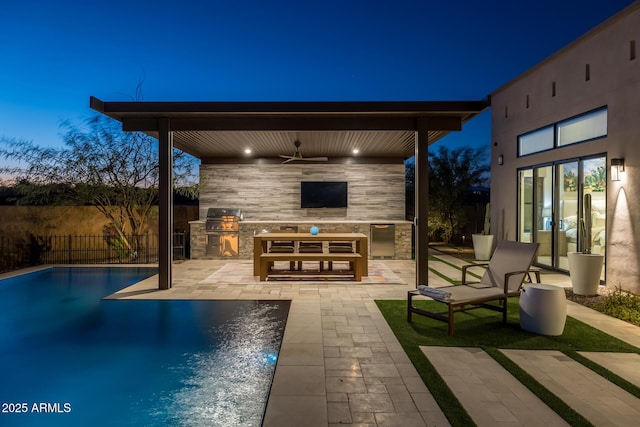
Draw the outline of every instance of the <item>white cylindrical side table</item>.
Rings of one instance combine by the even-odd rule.
[[[565,326],[567,309],[566,298],[565,292],[563,288],[552,285],[536,283],[524,284],[520,297],[520,322],[521,328],[527,331],[542,335],[557,336],[562,334]]]

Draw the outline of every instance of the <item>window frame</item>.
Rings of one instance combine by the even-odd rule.
[[[608,134],[608,110],[606,106],[593,110],[584,113],[564,120],[555,124],[556,131],[555,140],[556,147],[564,147],[575,144],[596,140],[602,138],[606,138]],[[571,122],[576,123],[581,119],[587,119],[591,116],[596,116],[603,112],[605,113],[604,123],[605,127],[604,133],[582,139],[578,139],[574,141],[566,143],[561,144],[560,137],[560,128],[564,125],[566,125]]]
[[[525,157],[572,145],[596,140],[608,137],[608,106],[606,105],[583,113],[573,116],[551,124],[546,125],[530,131],[521,134],[517,136],[517,158]],[[578,121],[582,118],[587,118],[591,115],[596,115],[603,112],[605,113],[605,130],[603,134],[598,134],[585,139],[579,139],[568,143],[560,144],[560,133],[559,129],[564,125]],[[545,147],[538,150],[527,152],[523,154],[522,145],[522,138],[546,130],[551,129],[553,134],[552,139],[552,143],[550,147]]]
[[[551,124],[517,136],[518,144],[517,150],[518,152],[518,157],[522,157],[547,151],[551,150],[555,148],[556,138],[556,129],[555,124]],[[522,146],[523,144],[522,138],[525,138],[533,135],[537,133],[547,132],[545,131],[549,131],[551,135],[551,143],[549,147],[547,147],[533,151],[530,151],[523,154]]]

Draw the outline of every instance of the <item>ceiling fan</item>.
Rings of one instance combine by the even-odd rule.
[[[296,148],[293,155],[280,155],[279,157],[286,159],[281,163],[284,164],[294,161],[328,161],[328,157],[303,157],[299,149],[300,149],[301,144],[297,139],[294,143]]]

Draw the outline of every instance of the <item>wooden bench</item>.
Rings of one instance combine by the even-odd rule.
[[[348,262],[353,264],[353,269],[354,281],[362,281],[363,270],[362,255],[355,253],[264,253],[260,255],[260,280],[265,282],[275,261],[301,262],[304,261],[318,261],[322,262],[326,261],[343,262]],[[313,274],[316,275],[331,275],[332,271],[321,271]],[[290,274],[298,274],[302,272],[291,271]]]

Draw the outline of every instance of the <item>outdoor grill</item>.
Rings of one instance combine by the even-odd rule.
[[[243,217],[241,208],[208,208],[205,226],[207,243],[206,250],[207,255],[217,257],[231,257],[238,256],[239,244],[238,246],[239,224]]]

